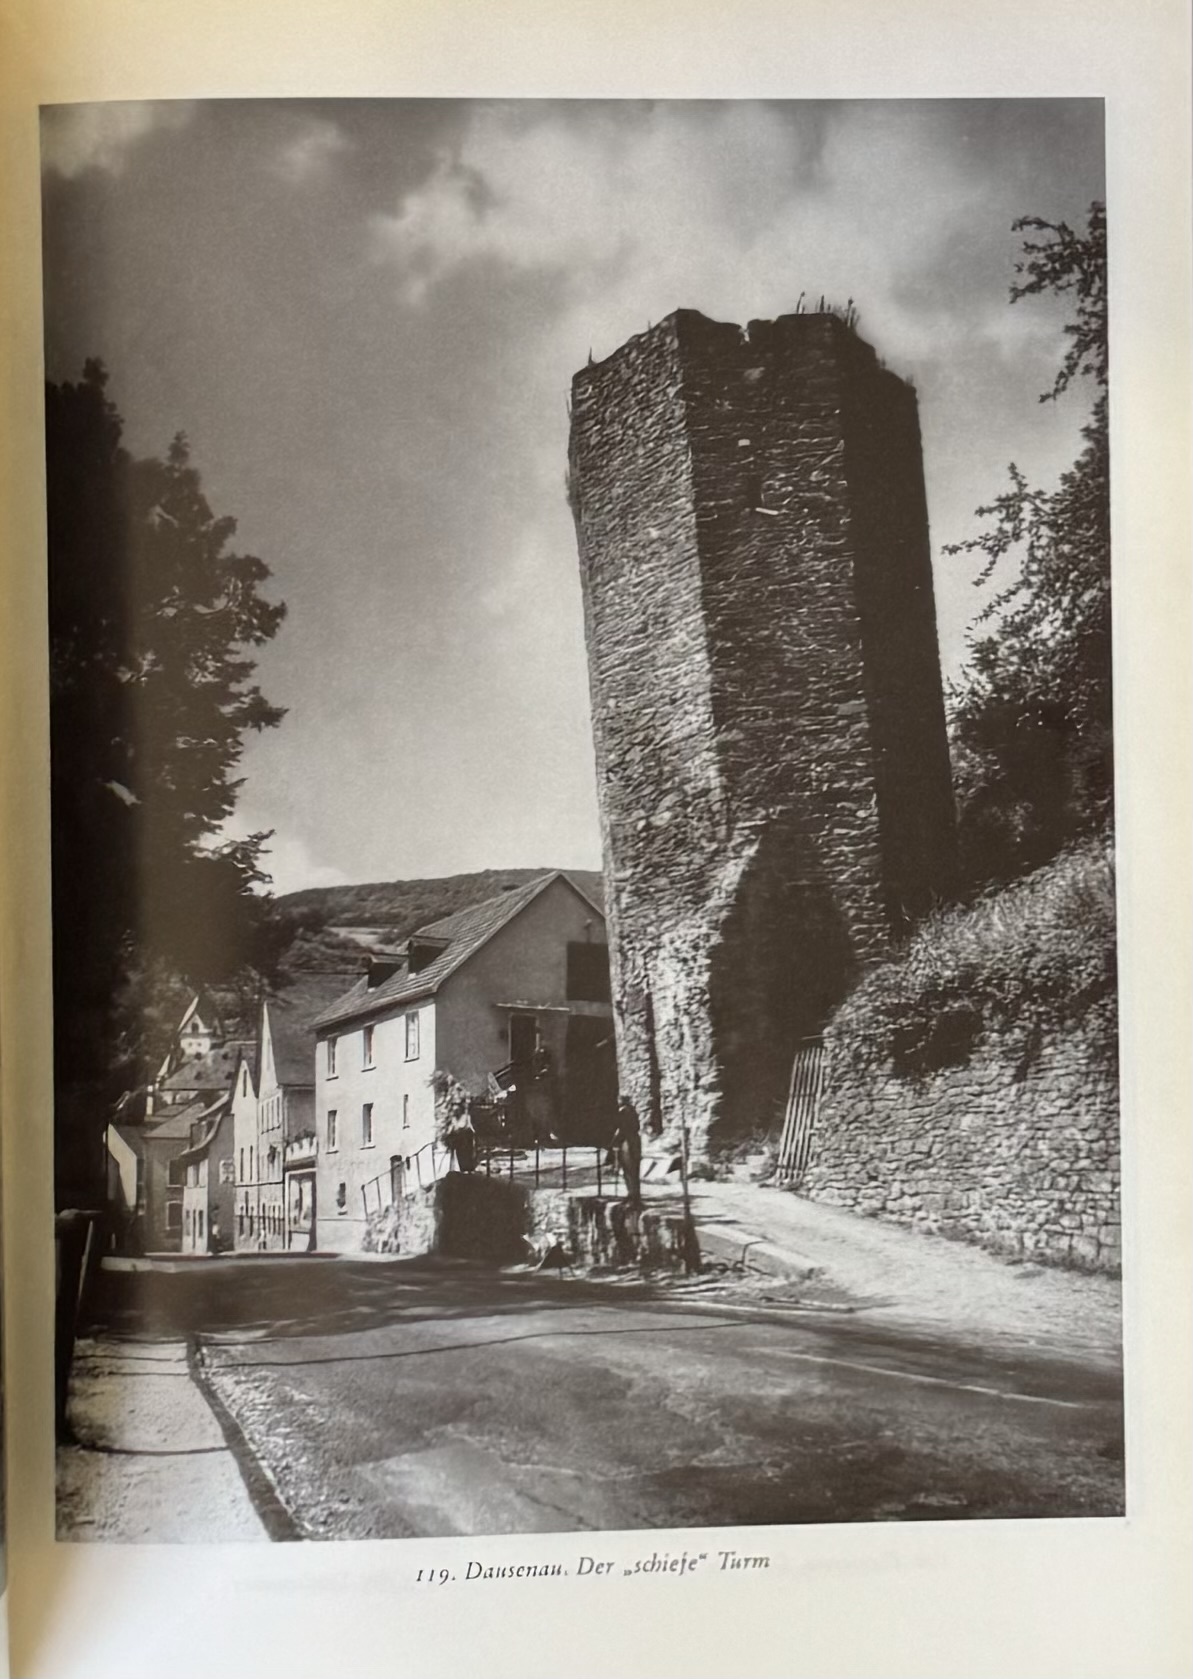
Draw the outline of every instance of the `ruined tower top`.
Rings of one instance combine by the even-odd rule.
[[[784,1083],[794,1041],[817,1031],[860,964],[880,954],[952,885],[953,819],[915,395],[836,314],[794,314],[740,328],[682,309],[574,377],[570,476],[580,552],[622,1076],[653,1115],[709,1133],[765,1126]]]

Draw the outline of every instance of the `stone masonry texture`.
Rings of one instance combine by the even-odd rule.
[[[620,1077],[649,1128],[672,1133],[686,1122],[696,1156],[778,1124],[797,1041],[818,1033],[859,972],[954,888],[955,836],[915,394],[834,314],[800,314],[739,327],[680,310],[573,379],[569,485],[578,536],[604,854]]]
[[[687,1252],[684,1221],[681,1216],[633,1207],[623,1200],[528,1185],[480,1175],[449,1174],[427,1188],[411,1192],[369,1219],[362,1243],[364,1252],[411,1256],[439,1253],[459,1258],[501,1264],[543,1258],[556,1249],[563,1264],[581,1269],[633,1267],[643,1271],[685,1269]]]
[[[1013,1257],[1116,1273],[1121,1261],[1118,1087],[1115,1064],[1091,1020],[1075,1028],[1053,1029],[1029,1045],[1022,1030],[987,1031],[964,1061],[917,1080],[870,1068],[855,1071],[847,1040],[834,1024],[826,1035],[830,1072],[815,1134],[812,1159],[800,1190],[808,1198],[974,1242]]]

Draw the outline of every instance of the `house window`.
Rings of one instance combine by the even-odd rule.
[[[569,1001],[583,1001],[608,1004],[611,1000],[611,989],[608,950],[605,944],[590,942],[568,942],[567,950],[566,996]]]
[[[409,1094],[404,1093],[402,1099],[402,1126],[404,1129],[409,1128],[410,1123],[409,1110],[409,1105],[410,1101]]]
[[[330,1037],[326,1042],[326,1073],[328,1077],[337,1077],[337,1041],[336,1037]]]
[[[336,1202],[337,1208],[340,1213],[346,1212],[347,1200],[347,1187],[345,1182],[340,1182],[337,1188],[336,1195]]]
[[[362,1034],[362,1042],[363,1054],[362,1065],[366,1068],[374,1067],[374,1028],[372,1024],[364,1026]]]
[[[405,1014],[405,1060],[417,1060],[420,1054],[419,1031],[419,1016],[417,1010]]]
[[[186,1181],[186,1165],[180,1158],[171,1159],[168,1165],[168,1184],[172,1187],[182,1187]]]
[[[245,1181],[245,1150],[243,1146],[239,1149],[239,1171],[238,1175],[241,1182]]]
[[[337,1110],[328,1110],[326,1117],[326,1147],[328,1151],[335,1151],[338,1147],[338,1127]]]
[[[202,1240],[204,1237],[204,1213],[202,1209],[196,1209],[195,1217],[196,1221],[195,1230],[196,1240]]]
[[[182,1207],[180,1201],[167,1202],[166,1209],[166,1228],[170,1231],[180,1231],[182,1224]]]
[[[190,1163],[187,1169],[188,1174],[187,1181],[191,1187],[197,1187],[199,1182],[199,1171],[197,1163]]]
[[[250,1145],[248,1151],[249,1179],[254,1180],[254,1168],[255,1164],[254,1157],[254,1147]]]
[[[248,1075],[247,1068],[242,1069],[242,1083],[241,1087],[242,1091],[242,1095],[247,1095],[248,1091]]]
[[[371,1147],[374,1141],[373,1128],[373,1104],[363,1104],[361,1118],[361,1139],[363,1147]]]

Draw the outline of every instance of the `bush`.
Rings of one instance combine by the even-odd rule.
[[[967,907],[940,912],[926,921],[899,955],[871,971],[838,1012],[829,1028],[834,1057],[857,1070],[887,1067],[903,1077],[917,1078],[968,1059],[988,1031],[1015,1028],[1032,1044],[1047,1030],[1062,1029],[1079,1021],[1093,1023],[1110,1060],[1116,1053],[1115,887],[1112,848],[1108,834],[1074,846],[1020,882],[982,898]]]

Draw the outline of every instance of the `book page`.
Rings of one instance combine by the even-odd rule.
[[[1146,28],[1053,5],[974,24],[941,13],[715,17],[559,26],[525,7],[500,19],[358,10],[337,32],[294,12],[13,15],[23,75],[6,102],[6,159],[23,234],[11,243],[8,483],[13,648],[5,688],[6,1244],[22,1261],[9,1292],[12,1638],[21,1672],[326,1671],[350,1627],[382,1671],[609,1671],[1178,1673],[1187,1659],[1181,1493],[1188,1483],[1186,1284],[1186,759],[1155,708],[1186,689],[1188,494],[1187,76],[1175,12]],[[1114,730],[1110,718],[1108,533],[1113,532]],[[1066,675],[1039,686],[1041,647]]]
[[[8,1674],[7,1605],[7,1485],[6,1452],[7,1430],[5,1424],[4,1383],[6,1368],[3,1341],[3,1246],[0,1240],[0,1673]],[[3,1226],[3,1200],[2,1159],[0,1159],[0,1234]]]

